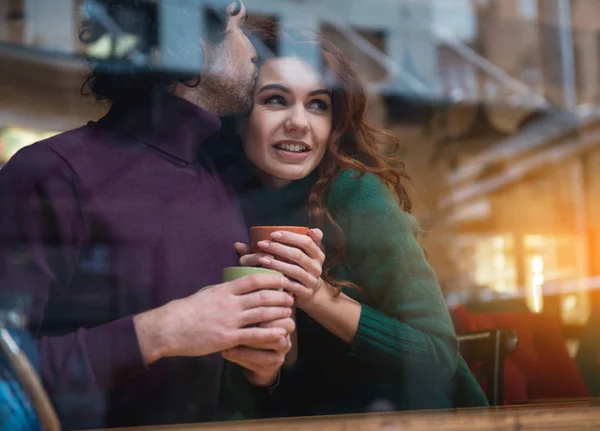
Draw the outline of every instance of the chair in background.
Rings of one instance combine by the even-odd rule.
[[[486,313],[472,312],[460,305],[450,310],[455,329],[458,335],[473,333],[475,331],[489,331],[499,328],[507,328],[514,332],[518,338],[518,345],[513,353],[506,358],[504,373],[504,404],[508,405],[553,400],[560,401],[586,398],[590,396],[573,358],[570,357],[560,323],[551,317],[527,311],[511,311]],[[470,363],[473,372],[477,372]]]
[[[505,358],[510,355],[515,351],[518,341],[516,334],[512,330],[502,329],[492,329],[488,330],[467,333],[458,336],[459,342],[459,348],[462,356],[472,369],[479,382],[483,386],[491,406],[499,406],[504,404],[504,380]]]

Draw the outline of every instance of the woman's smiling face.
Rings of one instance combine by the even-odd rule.
[[[320,77],[310,65],[295,57],[275,58],[265,63],[260,71],[254,95],[254,107],[249,117],[243,145],[247,157],[258,169],[264,182],[269,186],[282,187],[292,181],[306,177],[316,168],[324,157],[332,127],[332,104],[330,92],[324,88]]]

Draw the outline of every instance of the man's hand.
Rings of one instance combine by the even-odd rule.
[[[271,343],[260,345],[256,345],[252,347],[240,346],[227,350],[222,353],[223,357],[228,360],[239,365],[244,368],[244,373],[249,382],[257,386],[270,386],[275,381],[284,362],[286,355],[292,347],[289,335],[275,343]],[[288,318],[261,324],[261,328],[282,328],[289,334],[293,332],[295,328],[294,319]]]
[[[280,275],[256,274],[204,289],[189,297],[173,301],[159,308],[142,313],[134,318],[135,329],[142,354],[146,363],[151,364],[162,357],[183,356],[202,356],[228,350],[241,345],[266,346],[284,346],[288,344],[289,322],[294,301],[289,292],[300,292],[306,288]],[[279,325],[270,324],[260,325],[267,322],[280,322]],[[284,287],[286,293],[276,290]]]

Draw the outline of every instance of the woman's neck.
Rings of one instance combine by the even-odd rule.
[[[275,177],[265,173],[261,171],[258,171],[258,176],[262,184],[266,187],[270,189],[281,189],[286,187],[293,182],[291,180],[287,180]]]

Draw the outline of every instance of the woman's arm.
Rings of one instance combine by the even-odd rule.
[[[321,287],[310,300],[304,302],[298,301],[298,307],[329,331],[346,343],[350,344],[353,340],[358,329],[361,313],[361,303],[342,293],[338,297],[334,296],[334,288],[323,281]]]
[[[358,179],[356,172],[346,171],[334,179],[327,197],[327,206],[345,234],[345,252],[344,266],[353,282],[361,287],[369,305],[362,304],[356,332],[352,340],[350,354],[378,364],[384,363],[392,367],[416,365],[436,370],[440,376],[451,376],[455,371],[458,360],[458,344],[446,305],[433,270],[427,262],[421,247],[416,238],[416,222],[413,217],[401,210],[389,191],[375,175],[368,174]]]

